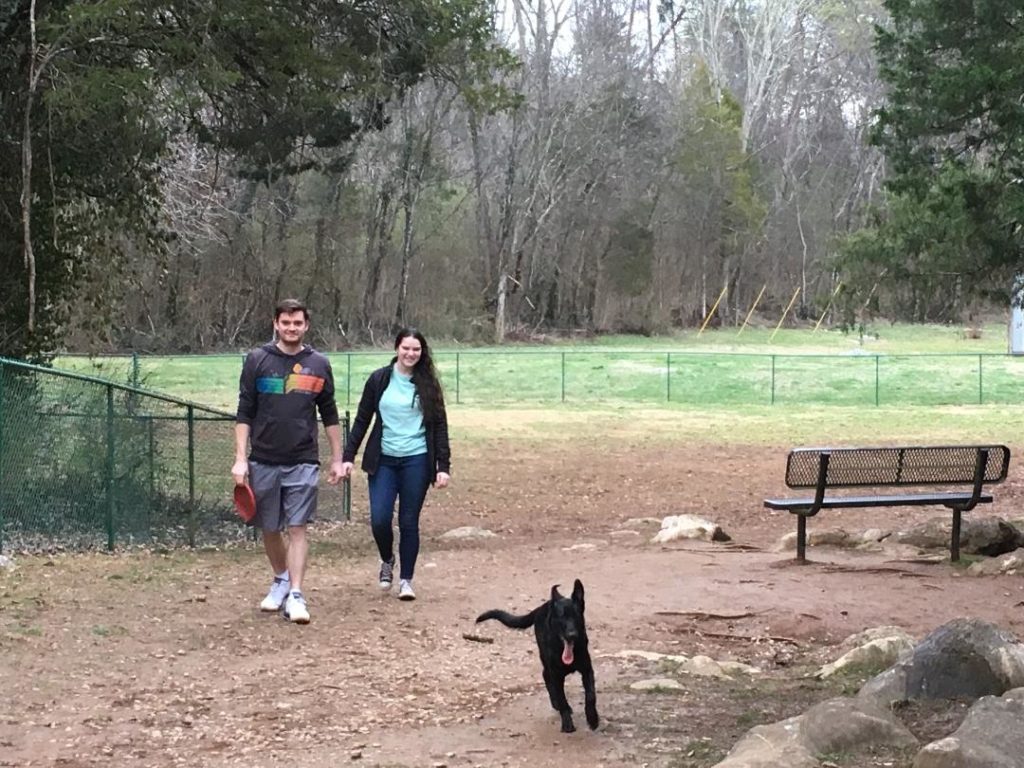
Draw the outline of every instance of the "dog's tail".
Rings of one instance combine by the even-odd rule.
[[[534,625],[536,620],[537,608],[526,615],[518,616],[514,615],[502,610],[490,610],[483,613],[477,617],[476,622],[479,623],[491,619],[497,620],[509,628],[520,629],[528,628]]]

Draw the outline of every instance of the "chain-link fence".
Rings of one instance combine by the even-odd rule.
[[[230,465],[234,452],[234,414],[99,378],[63,372],[0,358],[0,549],[27,550],[109,548],[145,544],[167,547],[225,542],[251,535],[232,509]],[[319,518],[338,519],[350,515],[350,490],[346,482],[341,488],[322,491]],[[348,432],[348,414],[344,416],[343,431]]]
[[[539,348],[510,350],[433,351],[449,404],[485,405],[625,402],[664,403],[704,407],[781,404],[843,406],[1009,404],[1024,402],[1024,356],[992,353],[904,354],[781,354]],[[235,399],[243,355],[212,354],[189,356],[61,356],[57,365],[86,373],[146,382],[147,386],[189,398],[200,380],[204,399],[226,405]],[[368,375],[392,357],[391,350],[375,352],[330,352],[338,404],[355,406]]]

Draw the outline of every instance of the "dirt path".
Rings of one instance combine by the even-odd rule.
[[[793,526],[790,518],[760,509],[762,496],[779,490],[780,461],[762,448],[726,450],[628,446],[621,453],[534,451],[499,465],[483,460],[496,446],[473,444],[452,493],[431,495],[425,515],[425,540],[416,580],[419,600],[407,604],[378,592],[368,530],[359,522],[318,534],[308,581],[312,624],[300,628],[254,610],[266,584],[262,556],[254,549],[106,556],[18,557],[16,570],[0,573],[0,766],[336,766],[659,766],[711,766],[750,726],[794,714],[852,682],[818,683],[803,675],[835,654],[834,643],[866,627],[895,623],[920,635],[957,616],[978,616],[1024,636],[1024,580],[1020,576],[974,579],[949,566],[883,562],[880,556],[811,550],[818,563],[798,568],[770,546]],[[531,633],[472,623],[479,611],[496,606],[524,612],[543,600],[554,582],[570,588],[574,577],[584,581],[603,726],[562,735],[540,679]],[[683,677],[680,691],[634,692],[631,682],[673,674],[665,664],[615,656],[629,649],[739,660],[762,670],[756,678],[731,681]],[[648,543],[653,530],[629,519],[692,512],[717,520],[735,539],[732,545],[692,543],[664,548]],[[897,525],[942,513],[936,510],[887,511],[833,516],[849,529]],[[483,544],[447,544],[438,535],[458,525],[480,525],[499,535]],[[1014,515],[1021,490],[1012,477],[990,514]],[[572,705],[582,711],[582,689],[574,676],[567,687]],[[465,633],[492,639],[491,643],[466,640]],[[735,618],[695,617],[695,612]]]

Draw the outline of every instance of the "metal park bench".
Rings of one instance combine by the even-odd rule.
[[[806,562],[806,521],[823,509],[939,505],[952,509],[953,521],[950,548],[952,561],[959,561],[961,515],[981,503],[992,503],[992,495],[983,491],[985,485],[1002,482],[1007,476],[1010,452],[1005,445],[983,446],[934,446],[843,448],[798,448],[791,451],[787,458],[786,485],[793,489],[814,489],[814,497],[764,500],[764,507],[785,510],[797,515],[797,561]],[[838,488],[926,487],[943,486],[948,489],[940,492],[919,492],[895,495],[833,495],[827,492]],[[963,490],[951,490],[959,485]]]

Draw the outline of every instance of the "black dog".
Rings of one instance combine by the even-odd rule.
[[[584,688],[586,721],[591,729],[598,728],[599,718],[597,710],[594,672],[588,648],[588,638],[584,621],[584,587],[577,578],[571,598],[565,598],[558,592],[557,585],[552,587],[550,600],[523,616],[515,616],[501,610],[488,610],[475,619],[477,623],[494,618],[510,628],[522,629],[534,626],[543,672],[543,677],[552,706],[562,717],[561,731],[567,733],[575,731],[571,708],[567,701],[564,690],[565,677],[574,672],[580,672]]]

